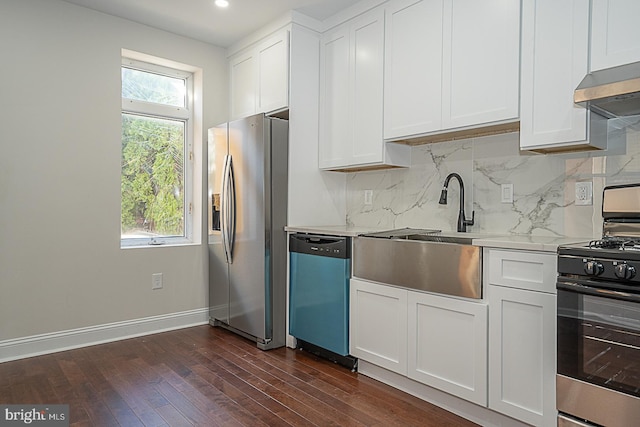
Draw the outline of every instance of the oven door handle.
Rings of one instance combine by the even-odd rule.
[[[583,281],[579,280],[570,280],[572,281],[557,279],[556,288],[583,294],[591,295],[606,298],[610,298],[633,302],[640,302],[640,295],[617,290],[605,289],[599,286],[598,282],[586,280]]]

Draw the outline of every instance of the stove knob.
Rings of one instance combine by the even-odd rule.
[[[596,276],[600,275],[604,271],[604,267],[603,266],[600,262],[594,261],[588,261],[584,263],[584,270],[588,275],[592,276]]]
[[[615,274],[616,277],[627,280],[631,279],[635,276],[636,272],[635,266],[631,266],[625,263],[621,263],[617,265],[616,265],[614,270]]]

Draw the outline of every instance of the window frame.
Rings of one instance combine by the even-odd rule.
[[[185,107],[180,107],[144,101],[121,97],[122,101],[120,118],[125,114],[131,114],[155,118],[175,120],[184,122],[184,194],[183,218],[184,236],[145,237],[139,238],[124,238],[120,236],[120,248],[147,247],[194,244],[194,236],[194,162],[194,72],[178,69],[157,64],[138,60],[123,56],[121,64],[121,76],[123,67],[185,80]],[[122,199],[121,197],[120,210],[122,216]],[[120,88],[122,95],[122,80]],[[119,176],[122,177],[122,169]]]

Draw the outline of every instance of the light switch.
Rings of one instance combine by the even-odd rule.
[[[365,190],[364,193],[364,204],[367,205],[372,205],[373,190]]]
[[[152,276],[152,289],[154,290],[163,288],[163,274],[161,273],[153,273]]]
[[[513,185],[514,184],[511,183],[507,184],[502,184],[501,187],[501,203],[513,203]]]

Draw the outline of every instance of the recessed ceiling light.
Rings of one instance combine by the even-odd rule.
[[[228,7],[229,3],[227,0],[215,0],[215,5],[221,8],[225,8]]]

